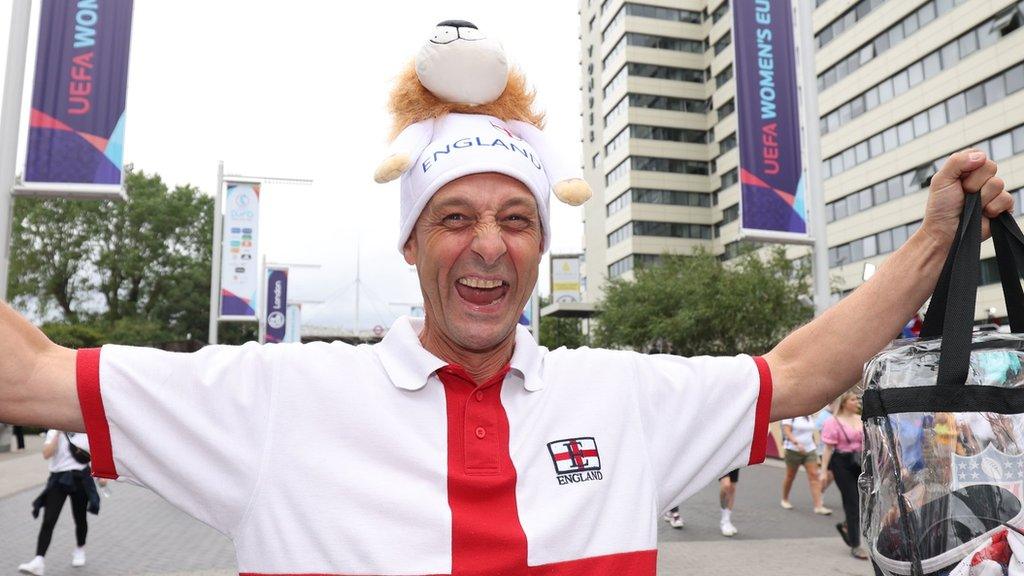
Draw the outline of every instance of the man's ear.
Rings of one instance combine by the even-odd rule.
[[[415,266],[416,262],[417,247],[415,239],[415,230],[413,230],[403,247],[403,253],[405,261],[410,265]]]

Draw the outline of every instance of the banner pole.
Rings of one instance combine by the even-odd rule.
[[[258,271],[258,276],[260,280],[258,296],[258,301],[256,304],[256,309],[258,324],[258,341],[261,345],[266,343],[267,315],[266,308],[266,304],[268,296],[267,288],[268,278],[267,280],[268,272],[266,255],[264,254],[261,259],[261,264]]]
[[[218,325],[221,273],[221,257],[223,226],[222,204],[224,169],[223,161],[218,161],[217,183],[214,196],[215,200],[214,211],[214,227],[212,245],[211,287],[208,342],[212,345],[218,344]]]
[[[31,9],[31,0],[14,0],[12,4],[11,19],[2,105],[0,112],[0,301],[6,301],[9,270],[10,247],[13,212],[13,193],[16,167],[25,65],[29,32]]]
[[[831,298],[830,290],[828,249],[820,139],[820,124],[818,104],[817,78],[815,72],[815,49],[812,28],[812,2],[799,0],[795,3],[798,7],[799,60],[802,77],[802,86],[801,90],[807,162],[808,219],[814,243],[812,263],[815,316],[820,316],[829,307]]]

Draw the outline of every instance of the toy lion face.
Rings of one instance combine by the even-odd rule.
[[[508,73],[508,62],[500,43],[487,37],[470,22],[458,20],[447,20],[438,24],[433,35],[422,47],[415,60],[416,73],[422,85],[443,101],[475,106],[491,102],[497,99],[505,89]]]
[[[405,128],[418,122],[450,113],[467,113],[491,115],[506,121],[521,120],[543,128],[543,115],[533,111],[535,93],[527,88],[525,77],[517,70],[511,69],[500,43],[486,37],[473,23],[457,20],[447,20],[438,24],[431,38],[424,44],[415,60],[408,65],[399,76],[389,99],[389,110],[394,119],[391,135],[391,140]]]

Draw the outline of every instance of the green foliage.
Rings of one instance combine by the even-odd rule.
[[[564,346],[568,348],[576,348],[587,345],[587,340],[582,330],[582,323],[581,319],[545,317],[541,315],[540,322],[540,344],[550,349],[554,349]],[[542,298],[540,304],[541,308],[550,304],[550,298]]]
[[[106,342],[102,332],[91,325],[67,323],[48,323],[41,326],[41,330],[54,342],[62,346],[73,348],[91,348],[100,346]]]
[[[15,203],[12,233],[12,253],[9,292],[12,301],[24,307],[34,304],[42,318],[60,317],[63,323],[52,324],[56,335],[85,342],[94,330],[102,342],[149,344],[190,339],[207,339],[214,200],[190,186],[179,186],[170,191],[158,176],[128,169],[125,175],[126,202],[106,202],[19,198]],[[81,323],[79,331],[61,327]]]
[[[664,255],[659,264],[637,269],[633,283],[619,278],[608,282],[595,335],[596,344],[603,346],[628,348],[644,352],[662,352],[688,356],[705,355],[764,354],[788,333],[812,317],[814,308],[799,297],[809,294],[809,270],[787,259],[782,248],[776,248],[765,259],[751,252],[726,266],[708,252],[700,251],[691,256]]]

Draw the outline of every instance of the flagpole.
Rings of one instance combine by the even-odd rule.
[[[14,0],[12,4],[11,19],[2,106],[0,110],[0,301],[6,301],[9,270],[11,233],[13,212],[13,191],[15,182],[20,120],[23,92],[23,87],[31,11],[31,0]]]
[[[794,0],[798,8],[799,60],[802,77],[801,93],[807,164],[806,170],[807,182],[808,213],[810,228],[813,235],[813,280],[815,315],[821,315],[829,307],[831,298],[829,276],[829,262],[820,140],[820,121],[818,103],[817,78],[815,72],[815,47],[812,26],[813,3],[808,0]]]

